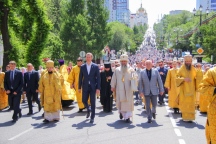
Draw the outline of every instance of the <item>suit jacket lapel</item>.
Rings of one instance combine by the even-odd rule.
[[[149,77],[148,79],[147,69],[144,70],[147,80],[150,82]]]
[[[88,76],[87,63],[86,65],[85,63],[84,68]]]

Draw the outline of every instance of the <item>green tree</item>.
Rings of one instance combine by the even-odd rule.
[[[87,1],[87,20],[90,30],[90,32],[88,36],[89,37],[89,41],[91,41],[91,43],[89,49],[91,51],[96,54],[99,54],[104,47],[108,42],[110,40],[110,36],[109,33],[110,29],[108,25],[107,26],[107,22],[109,15],[109,14],[106,8],[105,10],[104,4],[104,0],[91,0]]]

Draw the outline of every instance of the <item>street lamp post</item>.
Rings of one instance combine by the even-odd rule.
[[[206,13],[207,14],[203,14],[202,12],[203,8],[201,4],[199,8],[200,14],[196,14],[197,10],[194,8],[193,10],[194,16],[199,16],[200,18],[200,27],[202,24],[202,16],[204,15],[208,15],[209,14],[209,10],[207,6]]]
[[[203,14],[203,9],[202,5],[200,5],[199,10],[199,14],[197,14],[197,10],[194,8],[193,10],[194,16],[199,16],[200,17],[200,21],[199,25],[201,28],[202,24],[202,16],[204,15],[208,15],[209,14],[209,10],[207,6],[206,12],[207,13]],[[199,34],[200,38],[200,42],[202,45],[202,37],[201,30]],[[197,57],[197,61],[202,62],[202,57]]]

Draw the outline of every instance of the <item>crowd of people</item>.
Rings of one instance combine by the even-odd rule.
[[[195,112],[197,109],[201,112],[208,113],[206,127],[206,135],[208,143],[216,143],[216,86],[216,68],[210,65],[198,63],[193,64],[193,59],[191,55],[185,55],[183,61],[168,57],[167,53],[162,52],[151,48],[144,48],[134,55],[130,56],[126,54],[122,54],[119,59],[111,62],[107,62],[102,65],[98,65],[92,62],[93,54],[88,52],[86,55],[86,61],[84,64],[82,58],[77,58],[77,65],[72,67],[71,63],[69,67],[64,64],[64,60],[59,60],[60,68],[57,70],[52,60],[47,60],[45,71],[41,67],[37,72],[31,63],[26,64],[28,69],[19,71],[16,67],[16,61],[10,61],[6,73],[0,72],[0,109],[5,109],[9,104],[9,109],[13,110],[12,122],[16,122],[22,115],[20,104],[25,98],[21,95],[26,95],[29,108],[28,116],[33,114],[32,106],[32,102],[37,103],[39,112],[43,108],[44,112],[43,116],[44,118],[43,122],[47,123],[60,120],[60,110],[62,110],[62,101],[66,99],[72,100],[76,100],[79,108],[78,113],[82,113],[85,108],[87,111],[86,118],[90,118],[90,123],[94,123],[95,116],[96,98],[100,96],[100,101],[104,112],[112,112],[113,108],[113,103],[115,103],[119,113],[119,118],[125,120],[128,124],[132,121],[134,105],[142,101],[147,115],[147,123],[152,123],[156,118],[156,109],[157,105],[163,106],[165,103],[164,97],[168,96],[168,106],[173,109],[175,114],[181,114],[182,120],[191,124],[196,119]]]

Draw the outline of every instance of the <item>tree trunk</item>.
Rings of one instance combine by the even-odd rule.
[[[2,2],[0,2],[0,9],[2,12],[1,20],[1,24],[0,24],[2,36],[3,42],[3,51],[4,49],[3,58],[3,67],[2,65],[3,71],[5,71],[7,64],[8,66],[9,60],[9,54],[12,49],[12,45],[11,45],[9,37],[8,24],[8,18],[9,8],[5,7],[4,8],[4,3]]]

